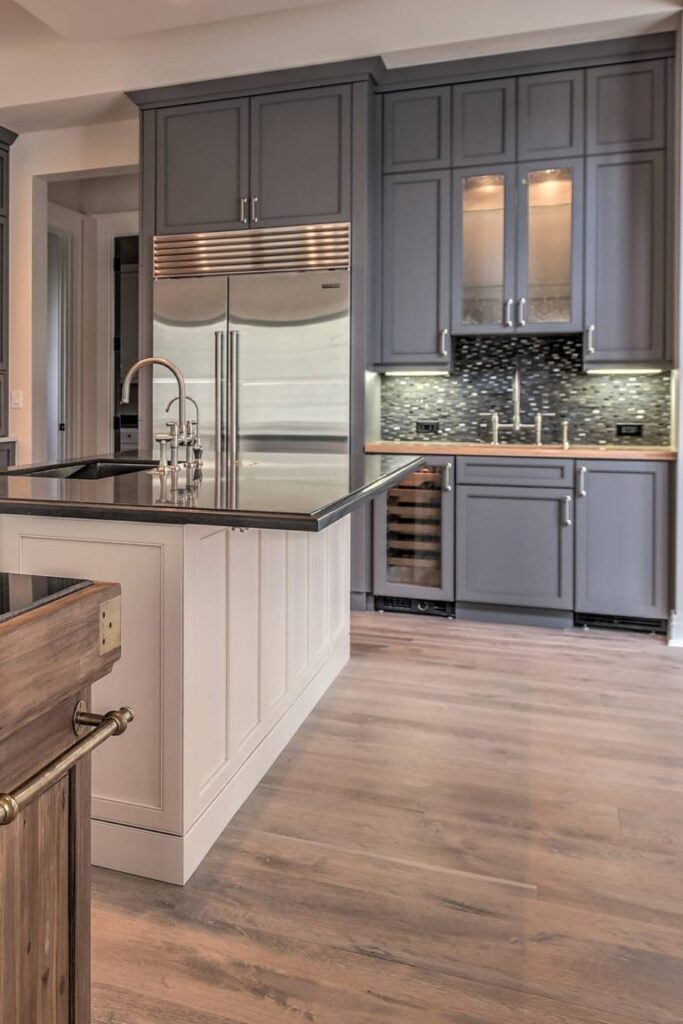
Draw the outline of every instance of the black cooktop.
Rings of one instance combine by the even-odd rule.
[[[71,578],[11,573],[0,573],[0,623],[75,591],[91,585],[90,581],[76,580]]]

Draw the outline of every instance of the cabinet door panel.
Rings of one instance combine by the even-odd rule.
[[[453,172],[452,228],[453,248],[453,330],[465,333],[502,333],[513,329],[515,287],[515,178],[512,168],[485,167]]]
[[[451,601],[454,596],[454,466],[452,458],[436,457],[374,502],[374,593],[379,596],[393,596]]]
[[[515,109],[516,83],[514,78],[456,85],[453,91],[453,166],[458,167],[513,161],[515,157]]]
[[[451,158],[451,87],[434,89],[408,90],[385,95],[383,103],[383,168],[385,172],[431,170],[449,168]]]
[[[242,198],[248,196],[248,99],[192,104],[160,110],[157,115],[157,187],[156,230],[158,234],[227,230],[244,227],[240,220]]]
[[[661,148],[665,145],[666,107],[665,61],[655,60],[592,68],[587,73],[587,154],[599,154]]]
[[[662,362],[664,352],[665,262],[666,241],[665,222],[665,192],[666,182],[664,153],[657,152],[590,157],[587,162],[586,203],[585,308],[586,325],[595,325],[591,345],[586,344],[585,359],[586,363],[655,364]]]
[[[573,530],[571,524],[571,492],[564,494],[555,489],[458,485],[456,502],[456,599],[465,602],[553,609],[571,609],[573,602]]]
[[[382,362],[448,366],[448,356],[443,356],[440,332],[450,329],[449,273],[450,263],[450,173],[441,171],[385,176],[383,212],[383,297]]]
[[[577,488],[576,511],[576,612],[663,619],[668,615],[669,601],[668,558],[669,510],[669,466],[665,463],[594,460],[577,464],[578,481],[584,489]]]
[[[517,282],[517,296],[525,300],[524,314],[521,318],[517,310],[518,325],[536,332],[581,331],[583,324],[583,284],[582,277],[584,196],[583,191],[583,160],[557,160],[551,162],[520,164],[518,174]]]
[[[8,271],[9,267],[8,238],[8,227],[6,218],[0,217],[0,369],[6,369],[7,363],[8,302]]]
[[[351,95],[349,86],[296,91],[256,97],[251,100],[251,194],[258,199],[258,222],[260,226],[272,226],[346,220],[350,219],[350,121]]]
[[[582,155],[584,143],[584,72],[580,70],[525,76],[518,80],[518,142],[517,155],[519,160],[531,160],[549,157],[570,157]]]

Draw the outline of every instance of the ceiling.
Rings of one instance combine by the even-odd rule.
[[[297,8],[318,6],[334,0],[17,0],[11,6],[19,6],[49,29],[70,42],[78,42],[129,37],[155,32]]]

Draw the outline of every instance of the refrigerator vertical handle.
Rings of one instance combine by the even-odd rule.
[[[216,331],[214,335],[215,349],[215,448],[216,474],[218,478],[223,458],[223,441],[225,421],[224,394],[223,384],[225,376],[225,331]]]
[[[238,390],[239,358],[239,332],[235,330],[230,330],[229,337],[227,363],[227,380],[228,388],[227,428],[228,464],[232,466],[238,462],[238,437],[239,425]]]

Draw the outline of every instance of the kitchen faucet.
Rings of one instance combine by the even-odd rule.
[[[533,423],[523,423],[521,416],[521,375],[519,369],[515,369],[513,377],[512,390],[512,421],[508,423],[501,422],[498,411],[487,414],[491,418],[492,432],[492,444],[496,445],[500,444],[499,437],[499,429],[511,429],[517,434],[527,430],[535,430],[535,441],[536,445],[542,445],[542,434],[544,414],[539,411],[535,414]],[[554,416],[554,413],[547,413],[546,416]]]
[[[159,472],[164,473],[168,471],[177,472],[178,468],[178,449],[181,444],[188,446],[193,445],[195,440],[191,424],[186,419],[186,391],[184,378],[180,370],[175,363],[161,357],[152,356],[143,358],[134,363],[128,371],[123,382],[121,396],[121,404],[126,405],[130,400],[130,388],[132,380],[141,368],[152,365],[159,365],[164,367],[172,373],[177,380],[179,406],[178,421],[171,424],[171,434],[157,434],[154,439],[160,443],[160,451]],[[171,463],[169,468],[166,459],[166,447],[170,442]]]
[[[201,466],[202,462],[203,446],[200,437],[199,414],[199,406],[195,399],[186,394],[186,401],[194,405],[196,418],[193,424],[194,428],[192,441],[187,441],[187,460],[189,463],[189,449],[191,443],[193,447],[194,462],[195,466]],[[168,413],[175,402],[179,400],[179,396],[174,396],[167,404],[164,411]]]

